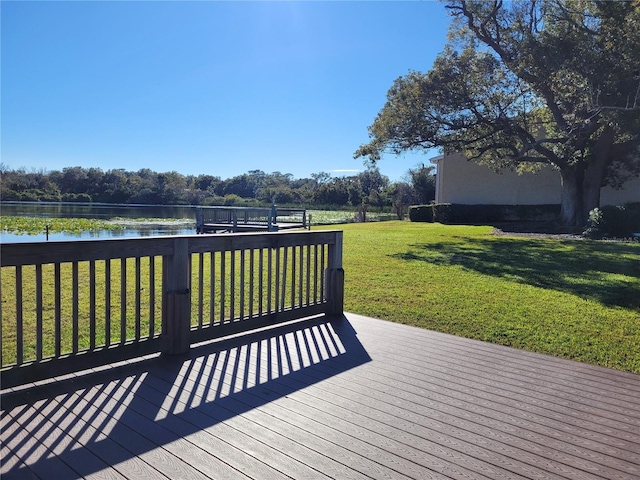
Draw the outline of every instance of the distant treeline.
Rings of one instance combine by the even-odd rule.
[[[430,202],[435,197],[435,180],[432,167],[421,165],[407,172],[407,182],[391,182],[375,166],[353,176],[335,178],[325,172],[312,174],[310,178],[296,179],[290,174],[278,172],[268,173],[256,170],[224,180],[217,176],[209,175],[183,175],[175,171],[160,173],[147,169],[132,172],[121,169],[103,170],[99,168],[67,167],[62,170],[28,172],[24,169],[12,170],[0,165],[1,182],[0,187],[0,200],[7,201],[92,202],[129,204],[178,205],[227,205],[252,206],[276,204],[280,205],[348,207],[365,207],[393,208],[399,214],[405,212],[408,205]]]

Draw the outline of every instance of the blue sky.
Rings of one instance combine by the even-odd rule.
[[[133,172],[145,167],[160,172],[175,170],[185,175],[212,174],[226,179],[256,169],[290,174],[299,179],[324,170],[335,176],[364,170],[363,161],[353,159],[353,152],[369,139],[367,129],[383,105],[392,80],[412,70],[427,71],[445,44],[449,19],[441,2],[309,2],[47,1],[1,1],[1,161],[8,169],[53,170],[74,166],[125,169]],[[381,172],[394,180],[400,179],[408,169],[438,153],[386,155],[379,164]]]

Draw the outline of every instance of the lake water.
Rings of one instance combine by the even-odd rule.
[[[106,220],[117,219],[138,219],[147,218],[172,220],[164,224],[161,220],[147,225],[133,223],[122,230],[107,230],[84,232],[79,234],[67,233],[48,234],[48,239],[45,231],[38,235],[14,234],[0,232],[0,243],[36,242],[70,240],[117,238],[129,238],[164,235],[174,235],[195,234],[195,207],[190,206],[124,205],[102,204],[21,202],[3,202],[0,206],[0,216],[29,216],[47,218],[57,218],[61,217],[76,218],[92,218]]]

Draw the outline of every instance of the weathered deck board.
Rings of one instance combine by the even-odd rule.
[[[149,357],[87,375],[78,375],[2,393],[1,478],[232,478],[441,479],[447,478],[640,479],[640,376],[348,314],[345,319],[331,321],[322,317],[195,347],[188,355],[176,357]]]

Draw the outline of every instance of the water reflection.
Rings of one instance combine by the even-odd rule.
[[[62,202],[58,203],[38,202],[2,202],[0,209],[0,214],[8,216],[30,216],[50,218],[66,217],[81,218],[111,219],[116,218],[159,218],[182,219],[195,219],[195,207],[188,205],[140,205],[85,203]]]

